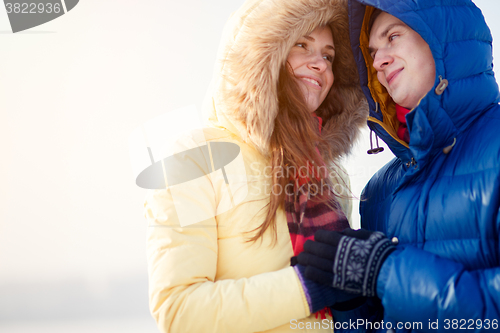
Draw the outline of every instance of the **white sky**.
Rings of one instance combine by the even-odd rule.
[[[0,41],[2,48],[0,67],[0,136],[2,159],[0,166],[0,268],[0,295],[9,283],[55,282],[76,279],[84,280],[90,293],[106,293],[112,281],[126,277],[146,277],[145,253],[146,225],[142,215],[142,203],[146,191],[135,186],[128,154],[128,137],[136,127],[147,120],[172,110],[193,104],[199,109],[211,76],[222,28],[229,14],[240,6],[243,1],[226,0],[160,1],[82,0],[75,8],[63,17],[23,33],[12,34],[5,11],[0,10]],[[389,150],[375,157],[366,155],[370,139],[364,137],[349,164],[355,194],[359,194],[364,184],[376,170],[392,157]],[[500,28],[497,17],[500,12],[500,3],[496,0],[475,0],[482,10],[494,36],[494,50],[499,50]]]

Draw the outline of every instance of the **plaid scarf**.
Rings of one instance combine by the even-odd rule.
[[[296,174],[296,178],[292,181],[294,190],[293,193],[287,193],[285,201],[285,209],[294,255],[295,256],[302,252],[305,241],[309,239],[313,240],[315,232],[320,229],[334,231],[342,231],[350,226],[345,215],[342,210],[330,188],[325,187],[327,191],[322,193],[320,187],[319,189],[313,185],[308,177],[300,177]],[[322,320],[326,318],[326,313],[332,314],[330,310],[327,306],[326,308],[316,313],[316,318],[320,315]],[[321,127],[322,119],[314,114],[312,115],[318,119],[319,125],[319,130],[321,133]],[[322,195],[329,197],[328,203],[323,201],[319,201]]]

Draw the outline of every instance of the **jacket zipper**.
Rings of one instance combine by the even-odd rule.
[[[416,166],[417,164],[416,160],[412,157],[410,161],[405,164],[408,168],[412,166]]]

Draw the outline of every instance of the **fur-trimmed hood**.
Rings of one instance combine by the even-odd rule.
[[[224,29],[211,85],[204,103],[203,110],[210,126],[225,128],[254,146],[264,155],[269,155],[270,141],[278,111],[277,87],[280,69],[285,63],[291,48],[300,37],[309,34],[318,26],[329,24],[332,30],[336,51],[337,70],[334,69],[335,81],[332,87],[344,102],[345,108],[323,124],[322,136],[331,148],[331,156],[342,156],[349,152],[359,132],[360,127],[365,125],[368,114],[366,103],[358,82],[358,76],[349,41],[348,28],[347,0],[249,0],[231,16]],[[323,104],[333,102],[330,93]]]

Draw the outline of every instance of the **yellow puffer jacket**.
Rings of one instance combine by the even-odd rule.
[[[367,116],[367,110],[356,80],[357,76],[348,41],[347,9],[345,1],[323,0],[251,0],[231,16],[225,28],[214,76],[204,107],[209,126],[177,140],[176,152],[183,152],[199,147],[208,147],[205,161],[211,172],[195,179],[169,185],[167,179],[166,189],[149,191],[145,203],[145,215],[148,221],[148,264],[150,287],[150,308],[161,332],[322,332],[331,331],[330,316],[323,322],[310,313],[300,282],[290,262],[293,252],[284,210],[278,210],[276,218],[277,228],[277,240],[269,229],[258,242],[247,242],[252,232],[263,223],[268,207],[271,184],[268,149],[277,109],[276,89],[279,67],[283,65],[291,48],[299,37],[308,34],[318,25],[330,24],[334,33],[337,60],[343,73],[335,73],[336,89],[343,97],[344,111],[333,116],[324,126],[322,134],[329,143],[334,156],[340,157],[348,152]],[[237,156],[229,163],[217,167],[217,143],[237,148]],[[349,200],[340,202],[347,216],[351,211]],[[345,171],[336,169],[344,179],[336,182],[348,184]],[[191,164],[206,170],[196,162]]]

